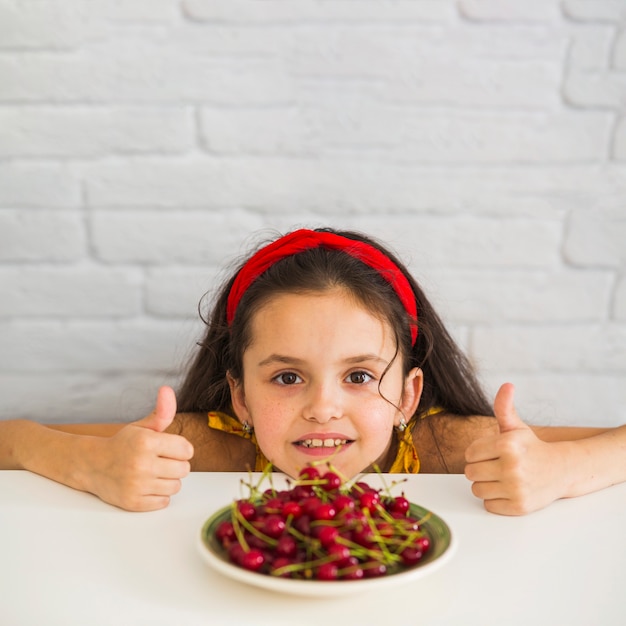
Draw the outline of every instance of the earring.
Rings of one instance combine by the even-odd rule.
[[[407,427],[407,423],[404,417],[402,417],[397,427],[396,426],[397,431],[401,433],[404,432]]]
[[[242,424],[243,429],[244,433],[249,434],[251,434],[253,431],[253,426],[250,425],[247,421],[243,421]]]

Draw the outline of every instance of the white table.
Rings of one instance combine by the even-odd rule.
[[[254,588],[223,577],[204,563],[197,550],[198,531],[207,517],[239,495],[241,474],[194,473],[185,480],[183,489],[163,512],[129,513],[110,506],[95,498],[25,472],[0,472],[0,625],[5,626],[248,625],[261,626],[363,624],[481,625],[533,624],[602,626],[626,624],[626,484],[581,498],[561,501],[532,515],[517,518],[501,517],[485,512],[463,476],[424,475],[411,477],[403,488],[410,499],[434,511],[448,522],[458,544],[451,561],[427,576],[405,585],[337,598],[312,598],[289,596]]]

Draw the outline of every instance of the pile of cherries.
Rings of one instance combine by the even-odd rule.
[[[409,501],[403,496],[391,496],[387,490],[375,489],[363,482],[343,483],[338,474],[329,471],[322,476],[315,466],[307,466],[300,473],[297,480],[289,489],[278,491],[272,488],[262,491],[252,487],[250,498],[233,501],[230,518],[217,525],[215,536],[227,552],[231,562],[250,571],[288,578],[332,581],[339,580],[355,580],[391,574],[416,565],[430,549],[430,539],[420,526],[424,521],[411,517]]]

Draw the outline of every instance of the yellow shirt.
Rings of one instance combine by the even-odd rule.
[[[418,473],[420,468],[420,461],[414,443],[412,435],[413,427],[418,419],[441,412],[441,408],[433,408],[420,417],[414,416],[403,431],[395,431],[398,438],[398,451],[389,471],[391,473]],[[251,441],[256,446],[256,458],[255,471],[263,472],[269,462],[260,449],[253,431],[244,430],[243,425],[236,419],[227,414],[220,412],[208,412],[208,424],[210,428],[242,437]]]

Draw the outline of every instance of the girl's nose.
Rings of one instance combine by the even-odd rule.
[[[310,421],[315,421],[319,423],[326,423],[333,419],[339,419],[342,415],[340,396],[339,390],[333,385],[329,383],[320,383],[318,384],[312,384],[307,395],[307,401],[303,410],[303,417]]]

